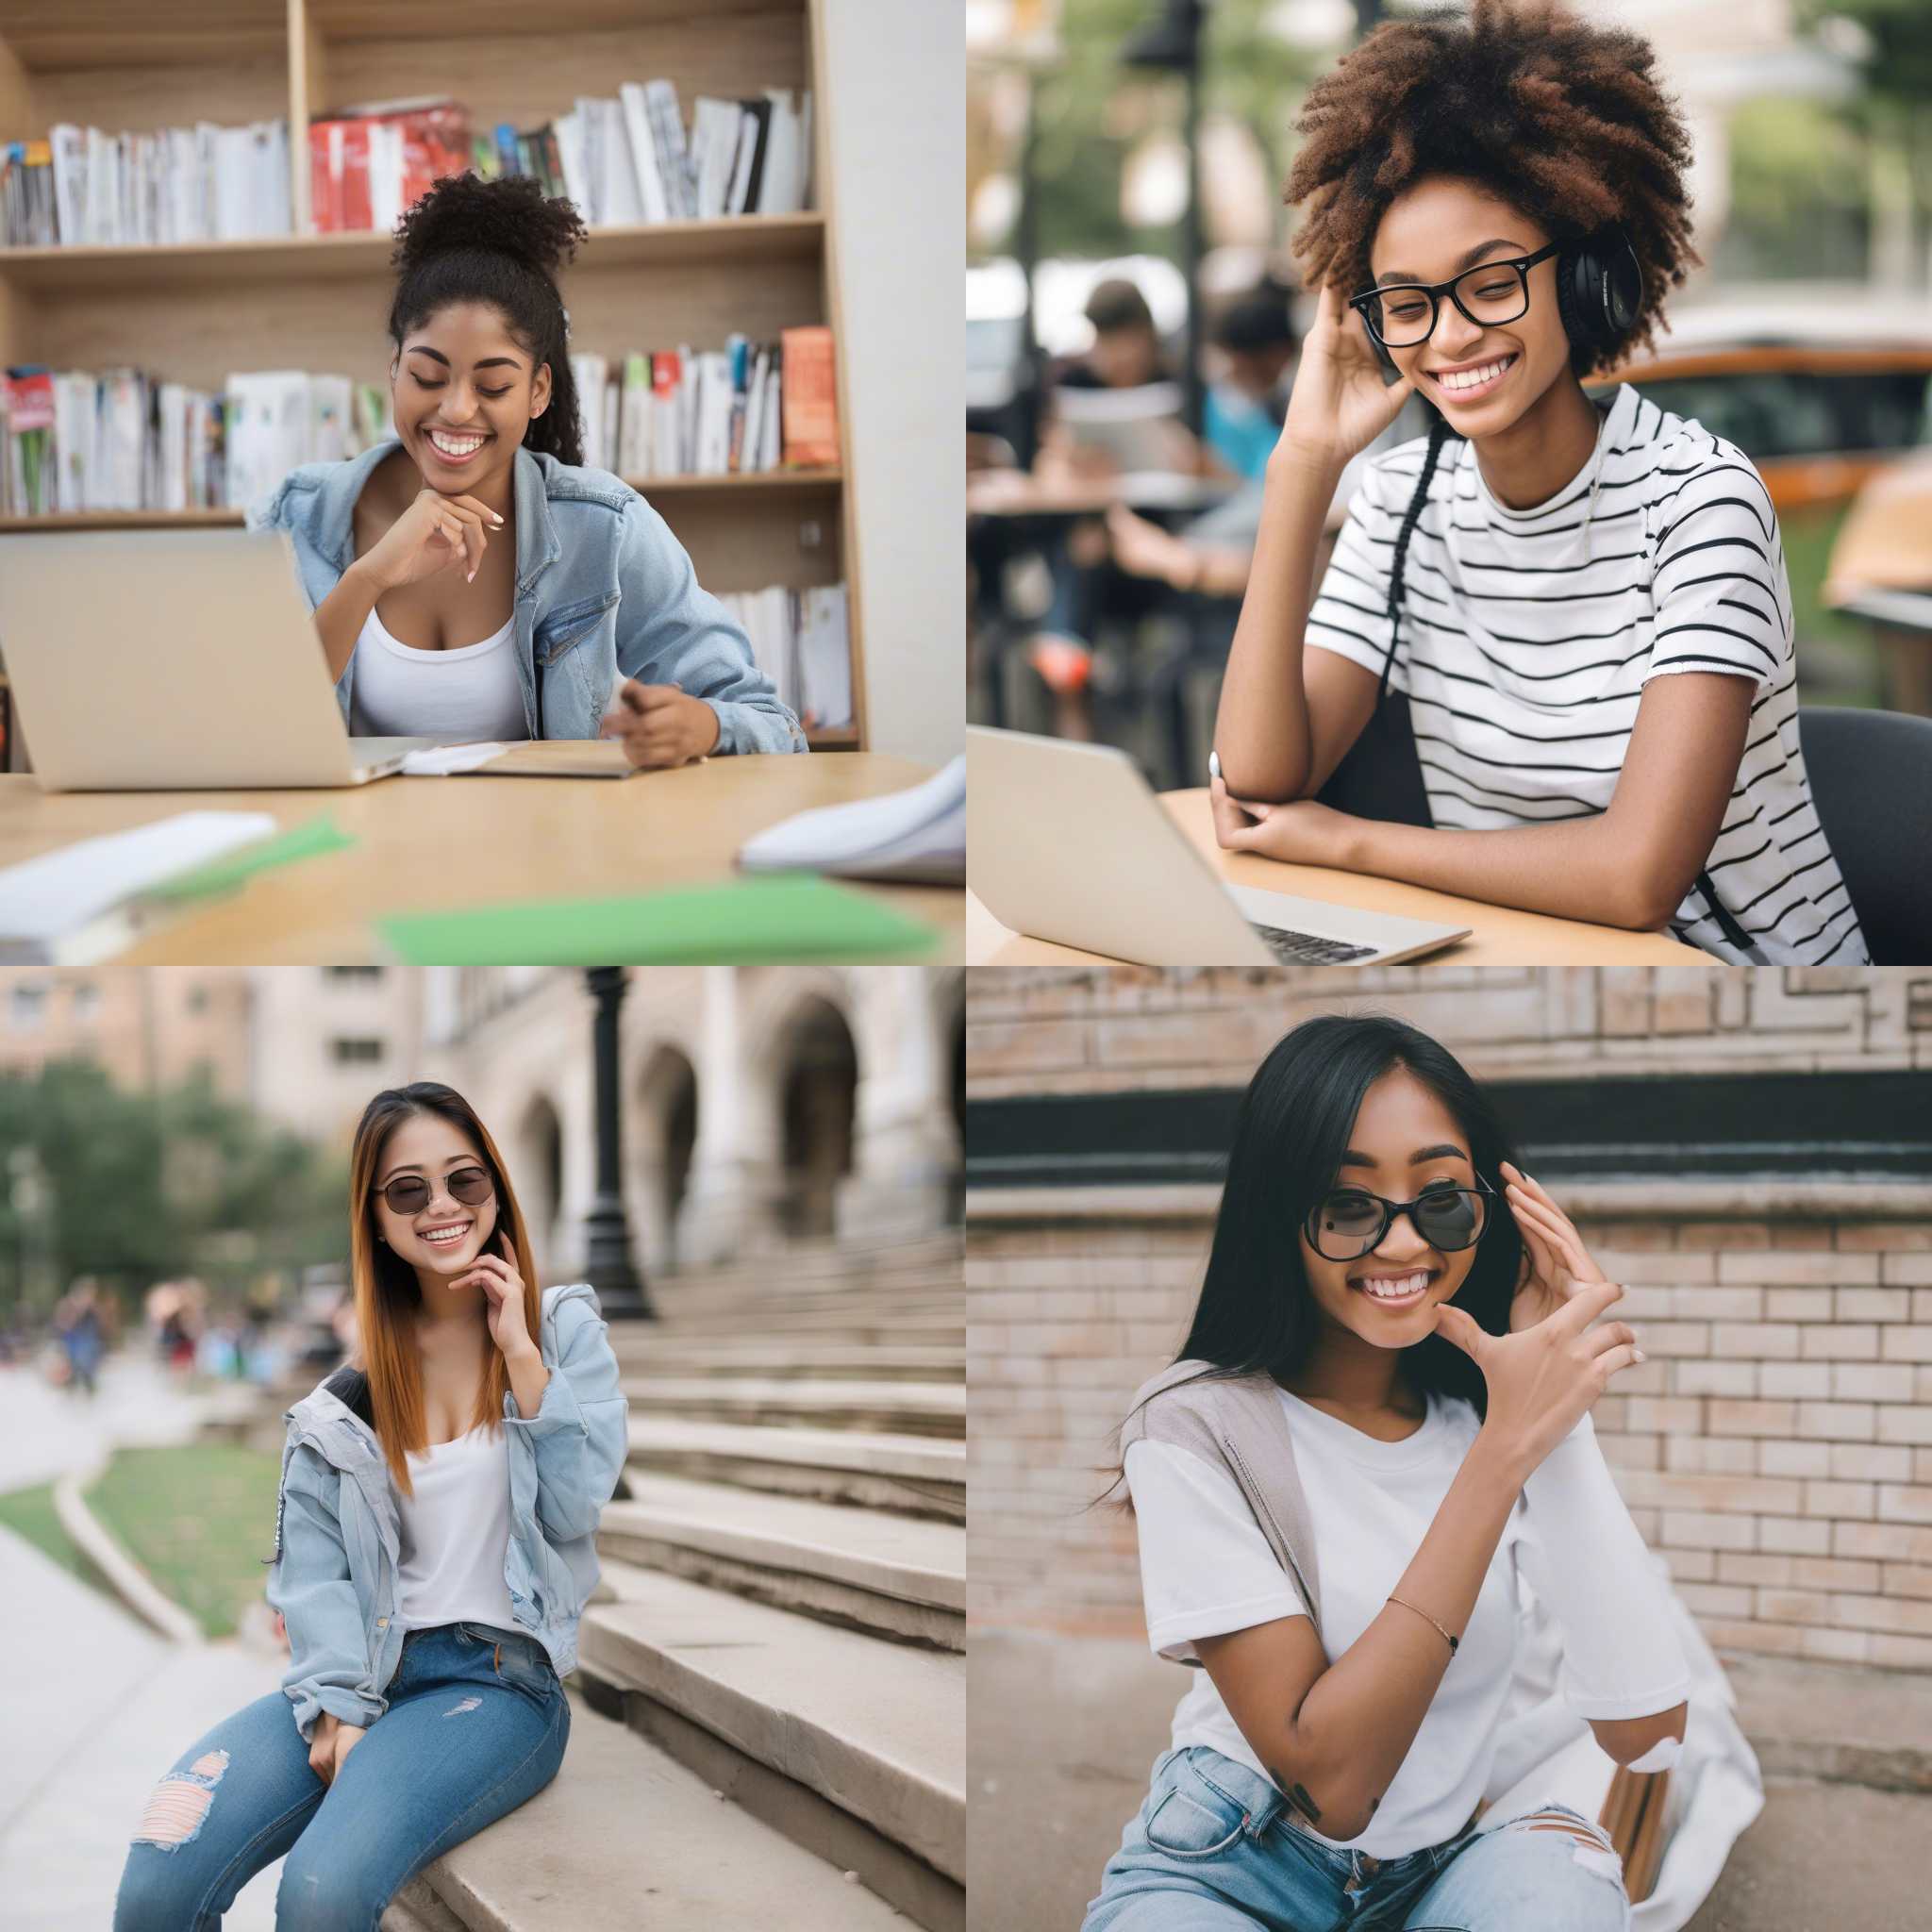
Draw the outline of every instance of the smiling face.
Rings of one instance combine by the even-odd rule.
[[[1570,368],[1571,346],[1557,306],[1557,256],[1528,269],[1528,306],[1521,317],[1490,325],[1472,322],[1445,293],[1440,298],[1434,334],[1422,343],[1389,351],[1396,364],[1442,412],[1457,431],[1472,439],[1492,435],[1517,422],[1554,384],[1574,380]],[[1480,186],[1458,178],[1436,175],[1418,183],[1394,199],[1382,216],[1371,248],[1374,285],[1395,282],[1440,283],[1484,259],[1505,260],[1535,254],[1553,237]],[[1444,374],[1504,361],[1508,366],[1477,386],[1462,389],[1443,385]]]
[[[441,309],[408,335],[391,366],[392,408],[398,435],[427,485],[445,494],[476,493],[479,484],[512,474],[515,455],[530,421],[550,404],[551,375],[547,363],[533,370],[531,356],[507,333],[502,314],[486,304],[457,304]]]
[[[458,1200],[450,1190],[449,1177],[469,1168],[490,1169],[475,1146],[456,1125],[434,1113],[417,1111],[400,1122],[392,1130],[376,1163],[375,1180],[378,1191],[373,1196],[376,1230],[402,1260],[416,1270],[419,1277],[453,1277],[462,1273],[484,1248],[497,1225],[498,1203],[494,1193],[475,1205]],[[414,1175],[428,1182],[428,1197],[419,1211],[409,1215],[394,1211],[380,1190],[393,1179]]]
[[[1315,1251],[1304,1227],[1300,1240],[1302,1261],[1314,1300],[1327,1320],[1379,1348],[1404,1349],[1433,1332],[1435,1304],[1453,1298],[1467,1277],[1478,1249],[1474,1245],[1447,1253],[1432,1248],[1407,1213],[1395,1217],[1374,1250],[1352,1260],[1333,1260]],[[1473,1187],[1477,1180],[1466,1133],[1438,1096],[1405,1069],[1395,1068],[1374,1082],[1363,1096],[1333,1185],[1359,1189],[1397,1201],[1412,1200],[1433,1182]],[[1407,1291],[1394,1299],[1377,1299],[1371,1289]]]

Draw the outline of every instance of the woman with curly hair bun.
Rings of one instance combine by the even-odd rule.
[[[1540,1],[1478,0],[1379,27],[1309,92],[1287,200],[1307,208],[1293,246],[1320,300],[1266,483],[1266,507],[1217,715],[1213,808],[1222,844],[1407,881],[1584,922],[1657,929],[1733,963],[1867,962],[1866,941],[1815,810],[1798,739],[1791,598],[1776,518],[1761,477],[1738,447],[1622,385],[1594,404],[1580,380],[1652,342],[1667,292],[1701,259],[1689,243],[1688,137],[1642,38]],[[1336,812],[1315,798],[1391,689],[1407,694],[1431,824],[1394,824]],[[1431,432],[1368,463],[1316,596],[1311,559],[1344,465],[1389,426],[1412,391],[1432,410]]]
[[[441,177],[398,222],[393,262],[398,277],[388,319],[394,435],[348,461],[299,465],[247,518],[249,527],[289,529],[343,716],[352,734],[461,741],[620,737],[633,766],[675,766],[710,753],[805,751],[803,729],[757,664],[745,632],[697,581],[689,556],[646,499],[608,471],[584,467],[567,313],[554,276],[588,232],[573,205],[525,175],[485,181],[469,174]]]

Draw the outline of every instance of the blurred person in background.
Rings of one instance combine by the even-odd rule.
[[[1207,386],[1203,432],[1208,444],[1228,468],[1244,478],[1262,479],[1285,421],[1290,391],[1290,374],[1299,342],[1289,315],[1289,291],[1269,277],[1230,304],[1213,326],[1212,337],[1223,373]]]
[[[71,1391],[79,1391],[92,1400],[96,1392],[96,1377],[105,1341],[96,1283],[90,1277],[76,1281],[54,1310],[54,1328],[69,1367],[67,1385]]]

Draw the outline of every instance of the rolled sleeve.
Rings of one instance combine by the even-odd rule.
[[[586,1308],[562,1341],[562,1360],[552,1367],[536,1416],[522,1418],[513,1391],[505,1391],[504,1418],[512,1441],[523,1441],[535,1464],[537,1520],[547,1538],[560,1541],[592,1534],[621,1474],[628,1447],[627,1401],[622,1391],[620,1367],[608,1341],[608,1324]]]
[[[283,1616],[291,1659],[280,1686],[292,1704],[295,1723],[305,1742],[311,1742],[314,1724],[324,1710],[344,1722],[367,1729],[386,1707],[370,1693],[371,1671],[364,1638],[362,1615],[335,1507],[324,1489],[338,1476],[320,1477],[300,1450],[289,1457],[278,1516],[278,1550],[266,1591],[267,1603]]]
[[[1518,1562],[1539,1599],[1548,1606],[1564,1637],[1560,1688],[1570,1707],[1585,1719],[1619,1719],[1654,1715],[1686,1699],[1691,1684],[1690,1665],[1675,1627],[1669,1590],[1625,1506],[1587,1414],[1580,1424],[1556,1445],[1523,1485],[1524,1524],[1517,1542]]]
[[[646,683],[672,685],[709,705],[719,719],[718,754],[803,752],[808,748],[802,725],[757,663],[747,635],[715,596],[699,585],[688,555],[658,512],[640,496],[626,503],[619,568],[621,596],[617,645],[619,675]]]

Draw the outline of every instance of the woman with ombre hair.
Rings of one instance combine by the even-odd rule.
[[[132,1842],[117,1899],[115,1932],[214,1924],[252,1874],[287,1853],[275,1910],[278,1931],[376,1932],[388,1902],[414,1873],[541,1790],[558,1772],[571,1725],[562,1680],[575,1667],[577,1620],[598,1575],[594,1531],[625,1459],[628,1408],[592,1288],[584,1282],[539,1291],[529,1237],[495,1143],[468,1103],[446,1085],[423,1081],[376,1094],[359,1121],[351,1158],[351,1258],[358,1340],[355,1357],[289,1411],[267,1602],[283,1615],[291,1656],[280,1689],[225,1719],[190,1747],[156,1788]]]

